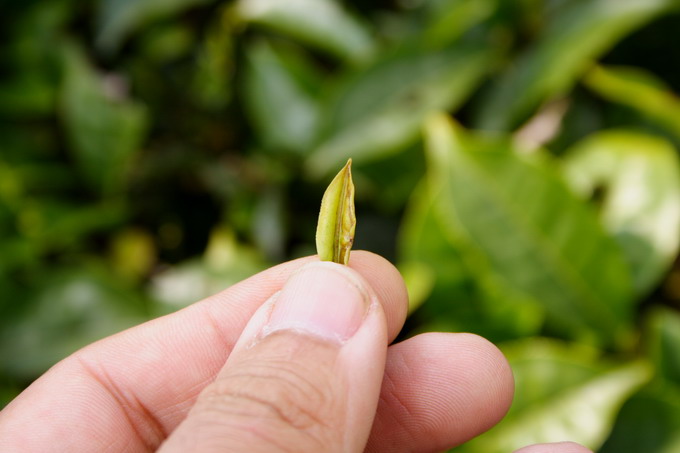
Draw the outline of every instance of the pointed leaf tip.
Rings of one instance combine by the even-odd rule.
[[[346,164],[334,178],[326,190],[322,199],[316,234],[317,253],[322,261],[331,261],[347,265],[354,238],[356,223],[354,204],[354,187],[351,172],[352,159],[350,158]]]

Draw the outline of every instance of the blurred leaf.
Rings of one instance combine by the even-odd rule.
[[[478,258],[476,251],[461,241],[459,234],[453,232],[451,228],[443,228],[436,212],[436,199],[426,184],[421,184],[414,193],[402,222],[398,243],[399,267],[407,272],[404,276],[410,296],[414,296],[409,305],[411,312],[422,305],[418,313],[421,320],[429,330],[465,331],[480,334],[494,341],[503,341],[537,333],[543,321],[543,311],[541,307],[507,285],[490,272],[486,263]]]
[[[121,205],[114,203],[105,203],[82,206],[53,200],[25,200],[13,220],[18,236],[4,237],[0,244],[0,272],[6,272],[14,268],[33,267],[45,258],[45,253],[64,252],[68,249],[82,247],[85,240],[95,233],[99,233],[119,224],[124,219],[124,212]]]
[[[515,401],[503,421],[489,431],[454,451],[469,453],[504,453],[530,444],[568,440],[580,443],[592,449],[597,449],[609,434],[618,410],[627,398],[651,377],[650,367],[641,361],[615,366],[603,366],[596,352],[574,346],[562,345],[538,339],[531,339],[503,349],[515,376]]]
[[[418,272],[438,281],[447,281],[463,285],[467,277],[467,271],[459,254],[448,239],[444,235],[434,215],[434,200],[426,184],[422,183],[416,188],[408,205],[401,224],[398,241],[398,249],[401,266],[419,268]]]
[[[305,88],[303,81],[299,79],[285,56],[278,52],[264,41],[260,41],[246,50],[247,64],[245,79],[245,103],[260,138],[267,148],[295,153],[305,153],[318,133],[320,111],[316,97]]]
[[[678,6],[677,0],[587,0],[569,2],[545,29],[537,41],[515,61],[500,79],[481,107],[478,123],[480,128],[494,130],[511,130],[528,117],[539,104],[565,93],[579,76],[585,71],[592,61],[610,48],[625,35],[672,8]]]
[[[430,2],[431,6],[428,11],[429,23],[423,30],[424,34],[423,39],[428,48],[441,48],[458,39],[463,33],[490,16],[497,9],[497,0],[443,0],[436,2]]]
[[[211,0],[99,0],[98,8],[96,46],[105,53],[112,53],[118,50],[124,39],[137,29],[154,20],[174,15],[191,7],[209,2]]]
[[[431,294],[435,283],[435,278],[433,269],[425,264],[417,261],[406,261],[398,266],[399,271],[402,276],[408,292],[408,312],[411,313],[421,306]]]
[[[17,384],[10,382],[8,383],[0,381],[0,411],[15,398],[20,394],[23,389],[23,387]]]
[[[99,76],[89,64],[80,50],[74,46],[69,46],[64,53],[64,78],[61,96],[63,114],[62,118],[73,157],[86,180],[96,189],[105,192],[110,192],[120,187],[131,163],[131,159],[138,150],[144,137],[147,120],[146,109],[138,103],[125,99],[120,85],[124,82],[110,75],[108,79]]]
[[[355,74],[341,91],[329,108],[330,115],[325,124],[326,136],[306,163],[306,170],[316,178],[325,175],[351,157],[357,164],[381,158],[390,153],[402,150],[419,136],[422,123],[427,114],[440,109],[454,110],[470,95],[485,73],[497,53],[486,44],[471,44],[428,53],[409,52],[388,58],[367,69]]]
[[[233,26],[228,18],[228,10],[225,6],[220,11],[208,30],[205,37],[200,45],[195,73],[192,82],[192,88],[196,98],[201,105],[207,108],[216,109],[225,107],[231,99],[232,78],[234,69],[234,51]]]
[[[605,227],[620,243],[631,269],[636,294],[646,294],[667,271],[677,255],[680,245],[680,165],[677,152],[671,144],[660,138],[641,133],[620,130],[599,132],[579,143],[568,152],[564,160],[564,169],[567,180],[575,191],[585,198],[597,196],[595,191],[601,191],[602,216]]]
[[[159,314],[164,314],[186,306],[218,292],[267,268],[266,264],[255,250],[237,241],[232,232],[223,227],[218,227],[212,232],[210,240],[202,260],[188,260],[159,274],[153,279],[151,291],[155,299],[164,305],[159,308]]]
[[[56,95],[55,85],[53,81],[43,73],[27,73],[23,77],[16,79],[4,82],[0,86],[0,113],[9,113],[22,116],[47,115],[53,112],[55,103]]]
[[[355,63],[365,60],[375,52],[375,44],[368,28],[356,17],[348,11],[337,0],[288,0],[284,2],[277,0],[240,0],[237,4],[237,15],[243,20],[290,36],[306,44],[322,50],[344,60]]]
[[[48,2],[42,2],[38,5],[27,5],[22,1],[19,13],[12,16],[9,3],[3,4],[3,16],[9,19],[7,24],[0,25],[3,35],[0,39],[0,61],[2,65],[0,80],[0,113],[9,117],[22,118],[43,117],[53,114],[57,95],[58,63],[57,59],[61,29],[72,15],[73,7],[68,0],[55,0]]]
[[[631,293],[628,269],[615,242],[604,234],[593,213],[569,193],[547,162],[525,158],[515,153],[507,143],[477,140],[467,135],[444,116],[439,114],[428,121],[426,135],[433,187],[441,187],[442,193],[437,202],[445,228],[455,228],[459,224],[499,279],[545,305],[551,327],[559,329],[563,334],[583,340],[623,346],[628,343],[631,313]]]
[[[61,269],[49,275],[45,275],[35,296],[28,304],[30,308],[19,318],[5,324],[0,332],[0,373],[16,377],[33,378],[44,372],[55,363],[85,345],[146,320],[146,303],[138,294],[122,289],[124,285],[112,279],[90,265],[88,269]]]
[[[680,314],[676,311],[661,307],[655,309],[651,314],[647,323],[646,345],[651,359],[656,366],[658,374],[665,379],[680,387]]]
[[[82,205],[44,199],[39,201],[26,203],[19,215],[18,221],[20,230],[25,236],[30,237],[40,242],[47,242],[64,245],[79,240],[95,231],[104,230],[120,223],[125,218],[125,211],[123,205],[113,202],[102,202],[98,204]]]
[[[192,52],[195,45],[196,38],[193,31],[188,27],[181,24],[165,24],[154,27],[143,35],[139,43],[139,54],[147,62],[158,62],[162,63],[172,61]]]
[[[676,387],[665,385],[646,389],[632,397],[622,408],[617,418],[616,423],[610,436],[598,453],[677,453],[680,449],[680,390]]]
[[[153,238],[148,232],[137,228],[129,228],[122,231],[113,237],[111,248],[111,262],[112,266],[118,275],[128,280],[134,281],[138,281],[148,275],[156,260],[156,249]]]
[[[605,99],[625,105],[635,109],[646,115],[664,127],[671,133],[680,139],[680,99],[660,80],[651,74],[639,68],[629,67],[610,67],[596,66],[587,73],[584,82],[587,86]]]
[[[282,191],[280,187],[275,187],[264,192],[260,197],[255,208],[252,218],[252,228],[254,240],[258,247],[269,260],[276,261],[280,261],[284,258],[284,253],[286,233],[286,207],[285,202],[282,196]]]

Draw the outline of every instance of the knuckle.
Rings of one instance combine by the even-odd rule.
[[[327,445],[339,418],[338,414],[343,412],[344,400],[335,397],[329,382],[338,377],[330,375],[332,367],[317,363],[311,370],[313,360],[296,361],[286,357],[269,357],[262,362],[261,357],[241,361],[206,388],[197,402],[203,415],[214,422],[227,424],[241,432],[247,432],[263,441],[275,444],[280,440],[294,435],[299,445],[319,446]]]

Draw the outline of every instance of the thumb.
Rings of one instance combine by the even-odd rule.
[[[205,452],[245,451],[252,452],[362,452],[365,446],[375,413],[383,375],[387,344],[386,322],[382,308],[375,295],[359,274],[348,267],[328,262],[315,262],[305,266],[291,276],[280,292],[276,294],[257,311],[244,330],[227,362],[214,381],[203,390],[187,417],[170,436],[159,450],[164,453],[196,451]]]

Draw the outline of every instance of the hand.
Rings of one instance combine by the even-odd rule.
[[[0,451],[44,452],[59,451],[135,452],[139,451],[184,452],[240,451],[359,452],[439,451],[469,440],[497,423],[509,408],[513,392],[513,380],[509,366],[500,352],[486,340],[470,334],[426,333],[388,347],[401,328],[406,314],[407,296],[399,273],[384,259],[366,252],[353,252],[349,267],[317,261],[310,257],[278,265],[186,309],[123,332],[86,347],[54,366],[0,412]],[[584,453],[589,451],[573,443],[527,447],[522,453]]]

